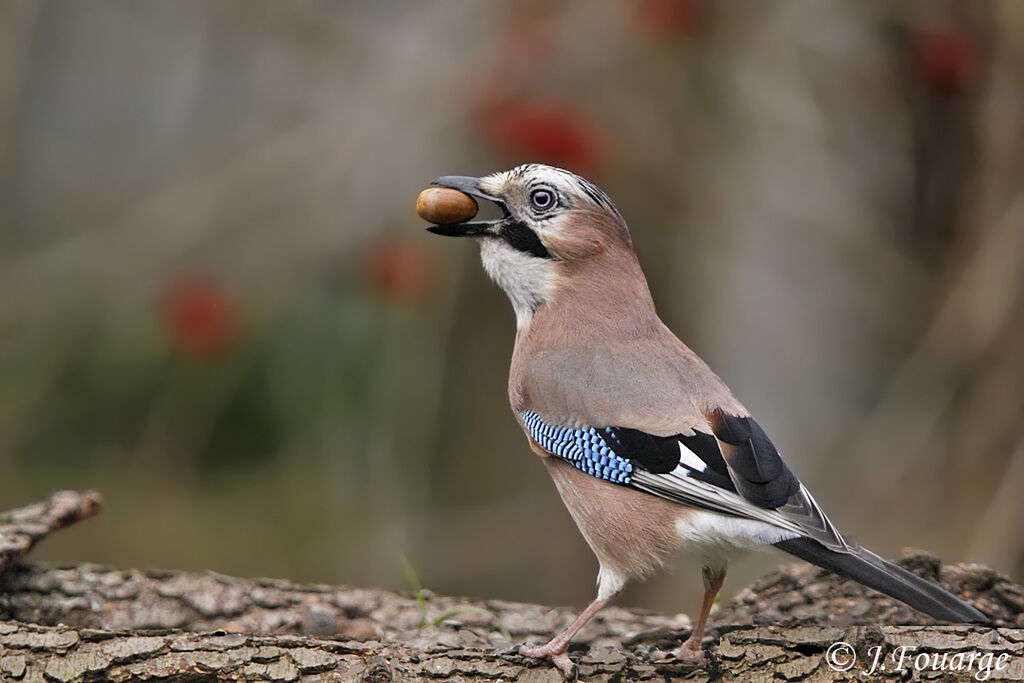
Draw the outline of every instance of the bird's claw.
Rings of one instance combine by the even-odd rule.
[[[495,650],[495,655],[501,657],[505,657],[518,655],[520,648],[527,644],[525,642],[515,643],[508,647]]]
[[[665,651],[658,649],[653,649],[650,653],[650,660],[657,662],[662,662],[672,660],[703,667],[708,663],[708,657],[701,648],[699,643],[695,644],[691,644],[689,640],[683,643],[683,644],[671,651]]]
[[[518,654],[525,657],[542,659],[546,658],[551,660],[554,665],[561,671],[565,679],[569,681],[575,681],[578,677],[578,667],[569,657],[565,648],[554,648],[549,645],[532,645],[524,644],[518,647]]]

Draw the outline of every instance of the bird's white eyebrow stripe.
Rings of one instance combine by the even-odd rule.
[[[704,472],[708,464],[683,444],[683,441],[678,442],[680,453],[680,462],[695,471]]]

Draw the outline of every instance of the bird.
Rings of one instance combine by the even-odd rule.
[[[519,655],[549,659],[570,679],[577,669],[567,653],[572,637],[632,580],[644,579],[680,548],[700,556],[704,595],[690,636],[671,652],[656,651],[655,656],[706,665],[702,644],[709,613],[724,580],[729,559],[744,550],[773,547],[897,599],[934,618],[951,622],[987,622],[984,614],[942,588],[874,554],[840,532],[786,463],[765,431],[719,377],[660,320],[624,218],[605,192],[573,172],[542,164],[527,164],[481,177],[442,176],[431,183],[496,204],[502,216],[427,227],[434,234],[478,240],[483,268],[506,294],[515,312],[516,330],[508,387],[511,409],[531,448],[547,469],[569,513],[598,561],[597,596],[568,626],[544,645],[522,644]]]

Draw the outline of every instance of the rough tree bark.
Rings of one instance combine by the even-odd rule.
[[[555,668],[503,652],[517,641],[545,638],[571,618],[572,610],[492,600],[484,601],[317,585],[301,585],[270,579],[245,580],[211,573],[123,570],[88,565],[69,567],[17,565],[0,575],[0,681],[297,681],[486,680],[559,681],[561,676]],[[634,680],[864,680],[877,651],[888,668],[874,674],[877,680],[903,680],[913,674],[923,680],[976,681],[982,655],[990,655],[989,680],[1024,680],[1024,590],[985,567],[943,564],[928,554],[914,553],[901,560],[902,565],[959,593],[993,618],[994,627],[938,625],[896,602],[806,565],[785,567],[758,581],[712,615],[712,663],[708,669],[649,660],[650,649],[667,646],[688,634],[688,618],[611,607],[583,631],[574,651],[581,677],[589,681]],[[53,515],[58,498],[67,510],[77,494],[63,493],[36,507],[37,525],[25,511],[0,516],[0,548],[7,547],[11,518],[20,519],[20,534],[28,522],[38,541],[48,530],[65,526],[74,515]],[[978,653],[970,669],[953,670],[914,666],[916,656]],[[830,668],[825,653],[836,642],[848,642],[858,661],[845,673]],[[891,653],[908,646],[901,671]],[[84,509],[97,509],[99,499],[86,495]],[[1006,655],[1004,669],[993,668],[998,656]]]
[[[99,494],[91,491],[82,493],[69,491],[63,491],[55,494],[46,501],[5,513],[0,514],[0,573],[17,562],[32,549],[37,542],[53,531],[60,529],[98,514],[103,503]]]

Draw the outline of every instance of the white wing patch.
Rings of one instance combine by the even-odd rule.
[[[702,472],[706,470],[707,464],[692,451],[685,446],[682,441],[678,442],[680,453],[680,463],[695,471]]]

